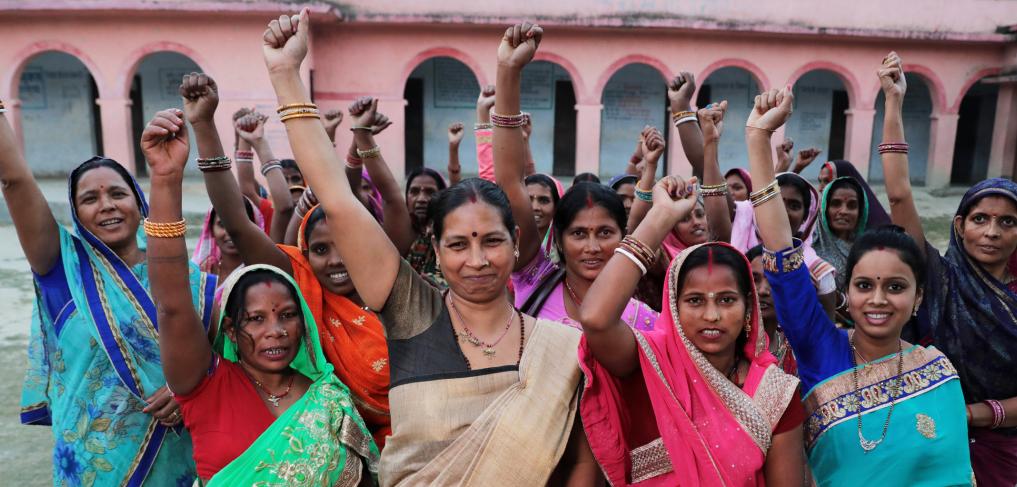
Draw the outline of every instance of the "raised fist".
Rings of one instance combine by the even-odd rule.
[[[477,104],[477,109],[488,111],[495,105],[495,85],[488,85],[483,87],[478,97]]]
[[[150,168],[150,175],[155,176],[182,176],[187,160],[189,152],[189,144],[187,130],[183,120],[184,112],[178,109],[167,109],[157,113],[145,128],[142,134],[140,144],[144,156]]]
[[[756,96],[754,108],[750,113],[745,127],[761,129],[772,133],[777,129],[784,125],[791,115],[794,96],[789,85],[782,90],[771,89]]]
[[[464,136],[465,132],[463,123],[459,122],[452,122],[448,127],[448,139],[450,144],[458,146],[462,140]]]
[[[189,123],[204,122],[212,121],[219,100],[215,81],[207,75],[192,72],[183,77],[178,93],[184,98],[184,112]]]
[[[715,142],[720,139],[723,129],[723,120],[728,104],[726,100],[716,103],[712,103],[706,107],[701,109],[697,112],[697,116],[699,124],[703,133],[704,142]]]
[[[370,127],[373,135],[377,135],[393,123],[388,118],[388,117],[377,112],[378,99],[366,96],[358,99],[351,104],[348,109],[351,119],[352,127]]]
[[[522,112],[524,119],[524,124],[520,127],[522,135],[524,141],[528,140],[532,132],[532,118],[530,114],[526,112]]]
[[[264,138],[264,124],[266,119],[256,112],[252,112],[236,121],[234,126],[239,136],[246,141],[253,144]]]
[[[777,145],[776,150],[775,173],[781,173],[786,172],[790,169],[792,160],[792,152],[794,145],[794,140],[787,136],[781,143]]]
[[[505,32],[498,49],[498,65],[516,69],[521,69],[531,61],[541,41],[543,32],[542,28],[535,24],[528,22],[524,22],[508,28]]]
[[[663,178],[654,185],[652,192],[653,208],[667,210],[668,218],[673,221],[672,226],[691,212],[697,203],[698,196],[695,185],[697,178],[693,176],[687,181],[676,175],[671,175]]]
[[[308,47],[309,18],[308,9],[304,7],[298,15],[284,15],[275,20],[271,21],[263,35],[263,54],[270,73],[279,71],[298,70],[301,63],[307,53]]]
[[[884,95],[887,99],[894,99],[898,100],[902,99],[906,92],[907,87],[906,78],[904,73],[902,60],[896,52],[890,52],[883,60],[882,65],[877,72]]]
[[[687,111],[691,106],[691,100],[696,89],[696,85],[694,77],[691,72],[683,71],[668,84],[668,98],[670,102],[670,108],[672,112]]]
[[[656,164],[663,152],[666,146],[662,133],[654,127],[650,126],[646,126],[641,134],[643,159],[650,165]]]
[[[818,156],[822,152],[820,149],[812,147],[802,150],[798,152],[798,158],[793,169],[795,173],[799,173],[809,166]]]
[[[325,113],[322,116],[324,126],[329,139],[334,142],[336,131],[343,118],[343,113],[339,110],[331,110]]]

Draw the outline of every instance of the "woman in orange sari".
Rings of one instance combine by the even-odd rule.
[[[268,264],[279,268],[293,276],[314,317],[326,358],[334,367],[335,375],[350,388],[355,403],[380,448],[390,430],[388,397],[389,383],[388,353],[381,324],[374,314],[361,308],[361,303],[332,239],[322,212],[308,211],[300,231],[298,247],[278,245],[246,215],[239,186],[229,170],[203,170],[208,195],[221,223],[233,241],[245,265]],[[215,156],[223,154],[213,118],[218,99],[216,84],[205,75],[194,75],[192,80],[184,80],[188,88],[185,96],[199,105],[192,116],[201,118],[200,123],[193,123],[194,133],[200,153]]]

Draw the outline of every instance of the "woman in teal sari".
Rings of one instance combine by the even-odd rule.
[[[53,485],[84,485],[173,486],[190,484],[195,475],[190,438],[180,425],[178,407],[167,391],[159,361],[158,324],[154,303],[148,293],[149,281],[145,236],[138,234],[139,224],[149,211],[143,194],[132,176],[114,160],[95,157],[77,167],[70,175],[69,192],[73,229],[59,226],[18,148],[8,121],[0,114],[0,178],[8,205],[21,243],[35,278],[36,299],[28,353],[29,364],[22,393],[21,421],[26,424],[51,425],[55,441]],[[191,291],[193,305],[205,325],[209,321],[216,278],[200,273],[196,266],[188,267],[183,286]]]
[[[967,425],[964,400],[957,372],[950,360],[935,348],[909,344],[900,339],[903,327],[913,318],[922,302],[925,274],[924,259],[915,241],[901,231],[888,228],[868,232],[855,239],[842,271],[846,278],[848,310],[856,325],[852,333],[836,328],[819,303],[805,268],[802,242],[794,238],[773,176],[770,137],[790,117],[793,98],[789,87],[783,91],[772,90],[756,97],[755,107],[747,120],[746,135],[752,179],[764,188],[750,195],[765,250],[763,264],[778,317],[797,360],[807,417],[804,430],[805,444],[815,482],[821,486],[860,485],[899,485],[922,486],[968,485],[974,481],[967,449]],[[891,72],[903,80],[899,65],[891,60],[880,72],[883,85],[893,84]]]
[[[188,264],[182,215],[182,181],[189,145],[182,112],[168,110],[159,112],[142,135],[142,147],[151,169],[153,209],[144,229],[151,239],[149,245],[153,294],[162,328],[159,338],[161,356],[167,384],[181,404],[184,421],[194,440],[194,457],[201,482],[216,486],[264,485],[349,486],[375,483],[379,453],[363,420],[357,412],[347,387],[336,377],[321,348],[315,320],[292,279],[280,269],[264,265],[247,266],[228,277],[221,300],[223,307],[214,346],[209,344],[186,285]],[[213,112],[217,101],[206,75],[186,76],[181,88],[189,120],[196,124],[201,115]],[[217,135],[198,137],[198,153],[207,159],[224,156]]]

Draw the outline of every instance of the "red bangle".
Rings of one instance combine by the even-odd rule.
[[[893,143],[885,143],[879,144],[878,149],[879,154],[887,153],[902,153],[907,154],[909,150],[909,145],[905,142],[897,142]]]
[[[1006,413],[999,401],[990,399],[989,400],[982,401],[991,408],[993,412],[993,421],[989,429],[998,429],[1006,419]]]
[[[352,169],[357,169],[363,166],[363,161],[361,158],[348,154],[346,160],[346,166]]]

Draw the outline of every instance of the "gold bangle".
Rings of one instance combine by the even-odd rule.
[[[781,193],[777,192],[772,192],[760,198],[755,199],[751,200],[752,207],[757,207],[777,197]]]
[[[771,193],[779,192],[779,188],[778,183],[775,178],[771,183],[759,190],[754,192],[750,193],[749,198],[751,200],[761,198],[770,194]]]
[[[183,237],[186,233],[186,220],[182,220],[175,222],[153,222],[146,218],[143,222],[144,231],[147,236],[159,238],[178,238]]]
[[[308,102],[309,103],[296,103],[281,105],[277,108],[277,113],[284,111],[288,109],[301,108],[311,108],[316,109],[318,108],[316,104]]]
[[[357,149],[357,154],[359,158],[364,159],[378,157],[381,151],[380,146],[376,146],[370,149],[364,150]]]
[[[278,113],[280,117],[285,117],[296,114],[311,114],[320,115],[320,111],[315,108],[291,108]]]
[[[307,113],[299,113],[297,114],[289,115],[280,118],[280,122],[285,122],[291,120],[301,118],[308,118],[321,119],[317,114]]]
[[[672,118],[674,119],[678,119],[691,116],[692,117],[696,117],[696,112],[692,111],[681,111],[677,112],[672,112]]]

